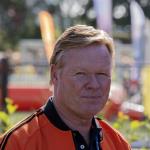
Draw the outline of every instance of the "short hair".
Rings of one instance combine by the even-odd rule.
[[[54,48],[50,62],[50,65],[55,64],[57,64],[62,56],[63,52],[64,52],[72,48],[76,48],[85,47],[94,44],[102,44],[106,45],[111,56],[113,57],[114,53],[114,46],[112,38],[108,35],[105,31],[96,29],[94,27],[85,25],[76,25],[66,29],[58,39],[55,44]]]

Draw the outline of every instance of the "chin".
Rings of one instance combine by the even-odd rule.
[[[93,105],[89,104],[91,105],[84,105],[84,107],[80,108],[81,112],[80,110],[80,114],[82,114],[82,116],[87,118],[91,118],[96,115],[103,109],[104,105],[105,104],[97,104]]]
[[[91,113],[86,113],[85,115],[85,113],[81,115],[80,118],[88,120],[93,118],[95,115]]]
[[[89,117],[87,118],[91,117],[90,118],[96,115],[99,111],[100,110],[94,109],[87,109],[89,110],[85,111],[85,115]]]

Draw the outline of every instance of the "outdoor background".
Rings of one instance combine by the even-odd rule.
[[[50,77],[49,72],[49,61],[52,49],[55,42],[59,35],[68,27],[78,24],[87,24],[104,30],[110,34],[114,39],[116,52],[110,97],[106,108],[100,113],[98,115],[104,118],[116,128],[121,131],[134,148],[141,149],[150,149],[150,96],[149,92],[150,86],[150,11],[150,0],[1,0],[0,5],[0,111],[0,133],[4,132],[14,124],[30,114],[44,104],[52,94],[52,92],[49,86]]]

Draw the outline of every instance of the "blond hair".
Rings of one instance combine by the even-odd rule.
[[[57,64],[62,56],[63,52],[68,50],[72,48],[76,48],[85,47],[94,44],[102,44],[106,45],[111,56],[113,57],[114,53],[114,46],[112,38],[105,32],[102,30],[95,29],[94,27],[85,25],[77,25],[72,27],[71,27],[65,30],[65,31],[58,39],[55,44],[55,45],[51,59],[50,64],[50,65],[55,64]]]

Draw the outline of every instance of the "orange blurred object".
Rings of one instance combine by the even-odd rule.
[[[46,54],[48,62],[50,62],[50,60],[52,53],[54,45],[55,39],[55,30],[54,25],[53,18],[49,12],[45,11],[41,11],[39,14],[39,18],[41,31],[42,39],[44,43],[45,49]]]

